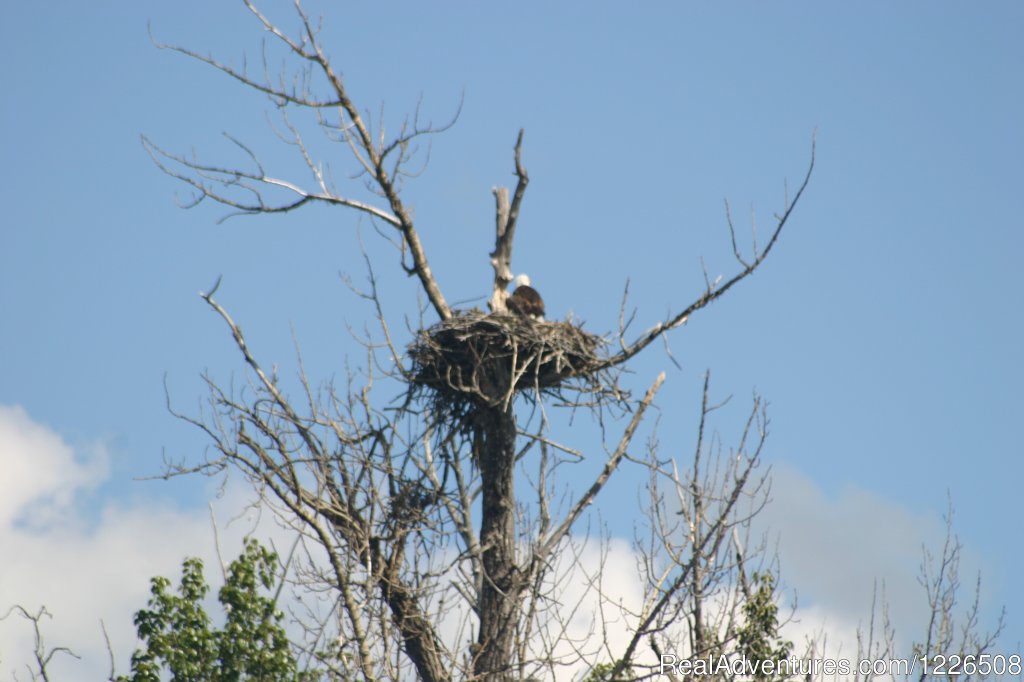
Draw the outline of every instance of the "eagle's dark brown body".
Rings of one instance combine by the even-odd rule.
[[[544,303],[540,295],[535,289],[528,285],[520,285],[515,290],[508,298],[506,304],[509,311],[515,314],[537,320],[543,320],[545,312]]]

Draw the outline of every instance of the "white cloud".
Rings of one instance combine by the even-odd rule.
[[[877,596],[876,631],[881,625],[883,598],[896,634],[897,653],[905,653],[911,643],[923,637],[929,613],[925,590],[919,582],[923,548],[940,555],[946,532],[944,520],[935,514],[921,515],[869,491],[848,486],[834,496],[828,496],[815,482],[788,466],[773,468],[772,500],[756,519],[756,525],[777,547],[785,588],[796,591],[799,606],[784,634],[801,646],[806,636],[827,634],[830,654],[851,658],[855,657],[857,629],[867,630],[874,600]],[[966,548],[961,555],[962,602],[973,597],[973,583],[980,564]]]
[[[48,647],[66,646],[83,658],[79,661],[63,656],[56,657],[51,668],[55,679],[107,679],[109,660],[99,620],[104,621],[118,660],[118,672],[126,672],[127,661],[136,644],[131,616],[147,602],[150,577],[162,574],[177,580],[184,556],[200,556],[212,569],[217,563],[208,509],[182,511],[165,502],[149,500],[128,505],[111,501],[102,508],[97,524],[82,524],[78,495],[102,482],[108,474],[107,457],[101,447],[79,453],[19,407],[0,406],[0,459],[4,469],[0,481],[0,544],[4,555],[0,567],[0,616],[16,603],[34,613],[44,604],[53,617],[43,622],[43,631]],[[32,632],[30,623],[14,614],[0,622],[0,679],[30,678],[25,667],[32,660]],[[229,518],[244,506],[240,490],[219,500],[221,518]],[[220,536],[226,552],[237,553],[244,522]]]
[[[88,459],[76,458],[73,450],[56,435],[45,427],[32,421],[21,407],[0,405],[0,459],[3,463],[4,475],[0,480],[0,523],[5,527],[18,523],[41,525],[57,522],[68,513],[74,495],[77,491],[94,486],[108,475],[108,459],[101,448],[97,447],[93,457]],[[31,518],[25,517],[30,505],[33,513]]]

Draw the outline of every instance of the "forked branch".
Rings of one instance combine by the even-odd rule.
[[[507,187],[495,187],[492,191],[496,201],[496,231],[495,248],[489,256],[495,273],[493,292],[488,304],[491,312],[502,313],[506,312],[505,301],[505,290],[513,278],[511,266],[515,229],[523,197],[530,178],[521,160],[521,150],[524,132],[520,128],[515,147],[515,170],[518,180],[514,195],[510,203]]]
[[[165,151],[143,136],[143,145],[162,171],[192,187],[198,194],[186,207],[194,206],[208,198],[245,214],[289,212],[309,203],[320,202],[350,207],[382,220],[396,229],[401,235],[402,266],[409,275],[415,275],[440,318],[450,319],[451,311],[430,268],[426,253],[409,211],[399,196],[400,178],[411,173],[402,171],[402,164],[410,158],[410,145],[415,138],[444,130],[449,126],[403,129],[394,140],[385,141],[381,122],[381,135],[376,139],[321,45],[316,30],[298,0],[294,4],[302,27],[298,38],[291,37],[259,11],[249,0],[245,0],[246,6],[265,28],[294,56],[307,65],[298,72],[294,85],[286,86],[283,75],[278,85],[265,73],[263,79],[252,78],[245,69],[238,69],[211,57],[179,46],[157,43],[158,47],[175,51],[213,67],[249,87],[267,95],[280,109],[290,106],[315,111],[318,123],[325,133],[338,132],[366,176],[369,189],[387,201],[385,208],[328,190],[317,164],[311,163],[311,155],[294,127],[287,123],[293,137],[287,143],[298,147],[305,165],[312,170],[318,185],[318,191],[306,191],[300,183],[274,177],[265,173],[254,153],[236,140],[231,140],[244,150],[255,166],[255,170],[215,166]],[[332,94],[328,97],[318,97],[308,91],[313,73],[323,76]],[[271,190],[284,190],[292,195],[292,199],[274,202],[264,196]],[[337,114],[337,123],[327,123],[323,112],[332,110]],[[412,262],[408,266],[404,260],[407,252]]]
[[[258,162],[254,170],[248,170],[206,164],[168,151],[159,146],[143,134],[141,140],[144,148],[157,167],[166,174],[192,187],[197,193],[194,199],[182,206],[190,209],[207,198],[236,210],[222,218],[220,222],[237,215],[253,215],[263,213],[285,213],[299,208],[309,203],[319,202],[344,206],[366,213],[395,227],[401,227],[399,219],[386,210],[369,203],[343,196],[331,191],[310,192],[293,182],[269,176]],[[261,186],[282,189],[292,194],[293,198],[272,203],[268,201]],[[241,190],[242,198],[231,195],[230,190]],[[241,147],[238,141],[228,137]],[[175,166],[186,170],[177,170]]]
[[[684,325],[692,315],[719,298],[735,285],[752,274],[768,256],[808,184],[814,167],[816,142],[812,137],[811,158],[806,174],[792,201],[787,201],[781,215],[777,216],[776,226],[764,248],[757,251],[756,244],[753,258],[749,260],[743,258],[736,246],[735,230],[730,217],[728,221],[734,254],[742,269],[722,284],[718,280],[706,282],[706,287],[701,296],[679,312],[649,329],[640,337],[630,344],[621,343],[622,350],[609,358],[602,364],[602,368],[620,365],[636,355],[666,332]],[[624,333],[624,329],[620,329],[620,336]]]
[[[48,666],[56,654],[61,653],[69,655],[77,659],[81,658],[70,649],[62,646],[47,649],[41,627],[41,622],[44,617],[53,617],[44,606],[34,613],[29,612],[26,608],[20,605],[15,605],[10,608],[7,613],[0,617],[1,622],[13,613],[17,613],[31,622],[33,627],[34,641],[33,653],[35,660],[36,670],[29,670],[32,680],[42,680],[46,682],[50,681]]]

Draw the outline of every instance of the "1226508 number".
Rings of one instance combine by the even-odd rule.
[[[979,675],[984,676],[993,674],[998,675],[1010,674],[1019,676],[1024,670],[1024,661],[1019,654],[1010,655],[992,654],[964,655],[955,654],[946,656],[940,655],[918,657],[924,668],[925,674],[940,675]]]

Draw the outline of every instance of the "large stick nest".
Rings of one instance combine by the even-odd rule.
[[[512,315],[486,314],[478,310],[459,313],[421,332],[409,347],[412,381],[415,387],[431,389],[436,399],[458,405],[507,406],[517,391],[557,389],[573,378],[588,378],[601,363],[597,353],[603,343],[601,338],[591,334],[571,322],[539,322]]]

